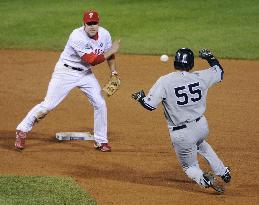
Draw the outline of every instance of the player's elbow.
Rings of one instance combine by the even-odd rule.
[[[145,108],[149,111],[152,111],[156,109],[154,108],[147,108],[147,107]]]
[[[86,62],[92,66],[95,66],[96,64],[95,65],[94,61],[88,61]]]
[[[94,66],[101,63],[105,61],[104,55],[103,54],[99,55],[93,54],[95,53],[91,53],[89,54],[84,54],[82,58],[83,60],[92,66]]]
[[[91,64],[89,65],[94,66],[98,64],[96,61],[89,61],[88,64]]]
[[[103,55],[100,55],[96,56],[96,57],[92,62],[91,60],[90,65],[94,66],[101,63],[105,61],[105,59]]]
[[[156,109],[156,108],[146,103],[143,99],[143,97],[141,101],[139,101],[142,106],[146,109],[150,111],[152,111]]]

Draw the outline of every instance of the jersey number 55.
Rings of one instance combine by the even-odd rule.
[[[199,82],[195,82],[197,83],[193,83],[186,86],[181,86],[174,88],[175,92],[175,95],[181,100],[177,101],[178,106],[179,105],[184,105],[188,104],[189,100],[193,101],[191,102],[196,102],[200,100],[202,97],[202,93],[200,89],[199,88]]]

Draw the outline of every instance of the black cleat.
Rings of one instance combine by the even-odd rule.
[[[215,179],[213,175],[210,173],[204,173],[203,175],[204,181],[206,185],[205,188],[209,188],[210,187],[212,188],[217,192],[221,194],[224,193],[224,188],[220,186],[215,183]]]
[[[228,167],[226,167],[226,171],[225,171],[224,175],[221,176],[221,178],[225,183],[229,183],[231,179],[230,170],[230,168]]]

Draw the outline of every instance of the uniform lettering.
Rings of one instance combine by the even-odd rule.
[[[200,100],[202,97],[202,93],[200,89],[199,88],[199,82],[195,82],[197,83],[193,83],[186,86],[181,86],[174,88],[175,92],[175,95],[180,99],[177,102],[178,105],[184,105],[188,104],[189,100],[193,101],[191,102],[196,102]]]
[[[200,100],[202,96],[201,91],[199,88],[196,88],[199,86],[199,82],[195,82],[197,83],[189,84],[188,86],[190,93],[195,97],[191,97],[191,99],[194,103],[195,102]]]
[[[102,49],[95,49],[94,52],[96,55],[99,55],[104,52],[103,51]]]
[[[173,89],[175,89],[175,93],[178,98],[182,98],[182,101],[177,101],[177,104],[180,105],[184,105],[188,103],[188,96],[186,92],[185,91],[186,87],[185,86],[181,86],[179,87]]]

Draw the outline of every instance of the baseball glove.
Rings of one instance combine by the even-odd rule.
[[[108,83],[104,86],[102,90],[103,90],[103,93],[109,97],[111,96],[119,89],[120,85],[120,78],[119,80],[118,75],[112,75],[109,80]]]

